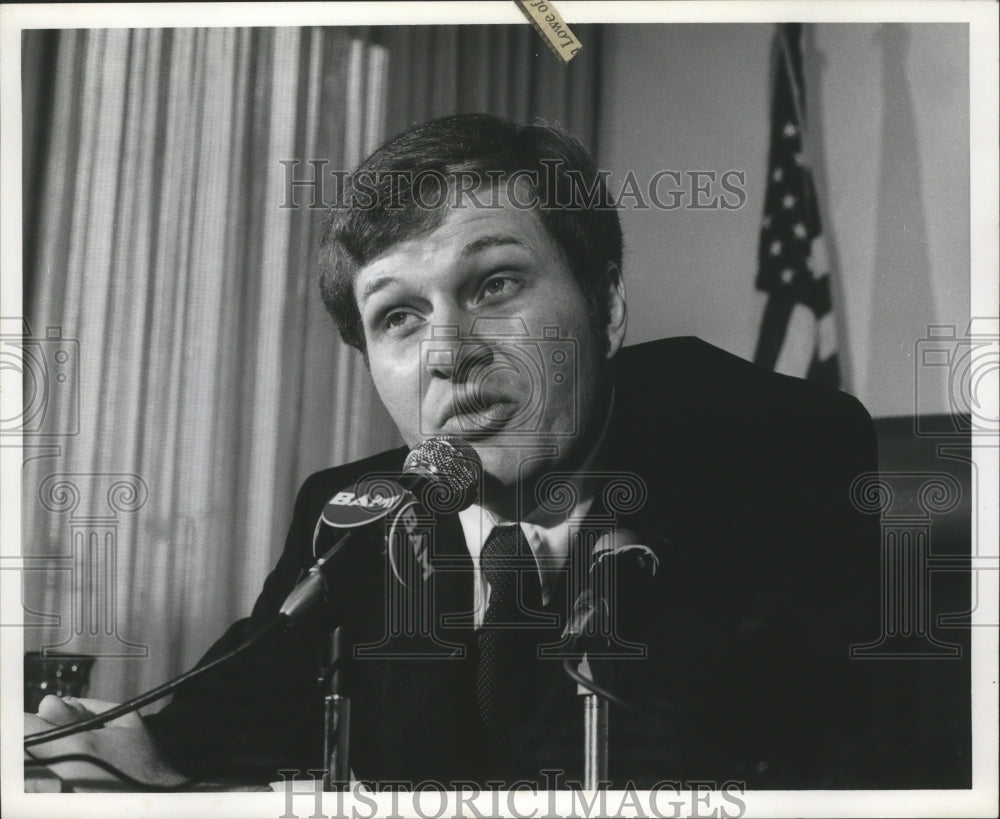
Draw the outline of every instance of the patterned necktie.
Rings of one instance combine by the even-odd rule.
[[[537,619],[537,612],[542,606],[541,586],[536,562],[520,526],[509,525],[495,527],[483,547],[480,558],[480,567],[490,586],[489,601],[482,627],[477,634],[476,697],[487,759],[493,764],[507,762],[518,741],[524,737],[532,707],[537,705],[538,671],[536,653],[539,631],[525,625]]]

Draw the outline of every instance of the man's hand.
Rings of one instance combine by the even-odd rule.
[[[186,780],[160,757],[153,740],[139,715],[133,712],[111,721],[100,728],[31,747],[25,751],[25,761],[34,757],[41,760],[68,754],[84,754],[100,758],[137,780],[149,785],[166,786],[176,785]],[[37,715],[25,713],[24,736],[55,727],[77,722],[112,708],[116,704],[90,699],[64,698],[48,695],[41,701]],[[135,791],[138,787],[123,782],[109,772],[90,762],[58,762],[50,766],[52,771],[77,790],[107,790],[113,784],[116,790]]]

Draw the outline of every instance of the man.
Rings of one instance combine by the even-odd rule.
[[[582,775],[582,718],[576,689],[553,652],[600,535],[616,529],[654,553],[659,568],[651,580],[622,573],[611,600],[610,658],[593,658],[591,673],[631,708],[611,706],[610,773],[613,784],[736,780],[762,788],[864,786],[886,770],[873,740],[877,686],[870,668],[849,660],[849,645],[877,636],[878,522],[855,511],[849,495],[853,478],[875,468],[875,437],[867,412],[851,397],[761,370],[692,338],[668,339],[623,350],[627,316],[620,225],[592,160],[573,138],[547,125],[518,126],[486,115],[466,115],[418,125],[384,145],[356,171],[323,241],[322,295],[346,342],[362,351],[377,389],[409,448],[441,433],[465,438],[483,460],[483,481],[476,505],[438,520],[432,558],[449,569],[435,574],[429,633],[394,633],[391,613],[402,590],[388,572],[358,572],[333,585],[331,608],[180,690],[163,712],[120,728],[152,760],[143,771],[167,783],[180,773],[203,779],[277,780],[279,769],[322,767],[322,692],[315,681],[335,610],[351,651],[341,671],[343,690],[352,697],[351,766],[358,779],[384,782],[541,781],[543,770],[562,769],[564,782]],[[399,473],[408,449],[404,448],[310,476],[299,493],[285,549],[248,619],[233,625],[202,661],[221,656],[269,620],[315,559],[317,523],[329,498],[367,475]],[[49,699],[39,713],[51,722],[68,722],[87,709]]]

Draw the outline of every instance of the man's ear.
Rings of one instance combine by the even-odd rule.
[[[605,303],[606,309],[607,323],[604,329],[607,337],[607,359],[613,358],[622,347],[626,333],[627,321],[627,308],[624,283],[622,273],[617,264],[609,261],[604,276],[602,297]]]

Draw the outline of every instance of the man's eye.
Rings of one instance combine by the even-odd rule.
[[[385,329],[396,330],[405,327],[414,317],[412,314],[404,311],[392,311],[386,315],[384,322]]]
[[[495,277],[488,280],[483,287],[483,295],[487,297],[509,296],[516,292],[518,285],[514,279],[507,277]]]

